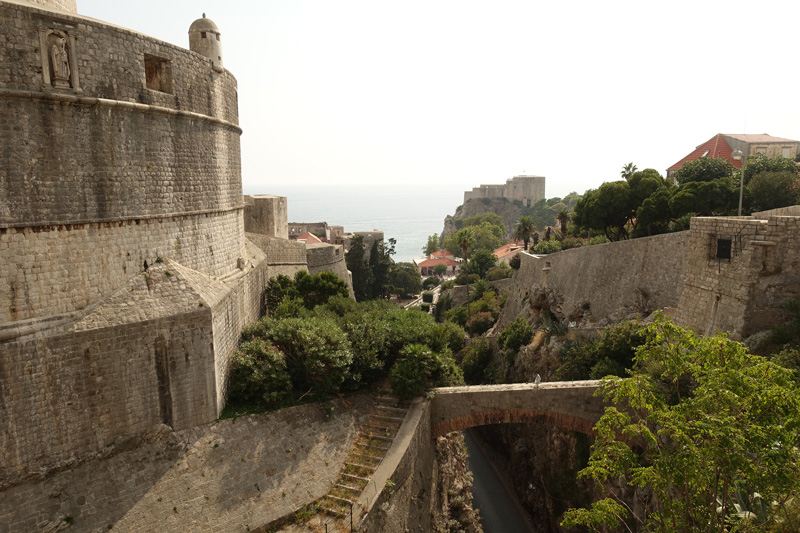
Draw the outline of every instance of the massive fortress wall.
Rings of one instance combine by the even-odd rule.
[[[504,198],[510,201],[520,201],[526,206],[530,206],[534,204],[545,197],[545,177],[541,176],[515,176],[502,184],[482,185],[464,193],[464,203],[473,199],[484,199]]]
[[[236,80],[205,56],[127,30],[75,15],[73,2],[36,5],[0,1],[0,124],[0,277],[0,475],[0,489],[115,452],[122,443],[135,443],[160,423],[180,430],[215,419],[224,402],[228,361],[243,324],[258,318],[269,267],[264,251],[245,240],[242,193]]]
[[[162,255],[214,277],[234,270],[244,248],[236,81],[229,72],[212,70],[210,60],[190,51],[132,32],[81,17],[0,2],[0,18],[7,43],[0,49],[0,62],[6,67],[0,80],[0,122],[11,126],[0,129],[0,144],[4,145],[0,178],[0,234],[3,280],[0,295],[0,322],[28,319],[80,309],[123,284],[127,278]],[[56,38],[65,38],[69,79],[56,86],[47,46]],[[163,69],[156,90],[151,72],[153,61]],[[87,288],[88,278],[102,278]]]

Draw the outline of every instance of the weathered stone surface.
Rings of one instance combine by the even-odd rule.
[[[4,492],[0,502],[0,531],[39,531],[46,523],[63,526],[65,517],[72,517],[71,531],[106,531],[109,524],[119,531],[242,531],[262,525],[285,515],[323,495],[333,483],[359,429],[369,412],[373,401],[371,395],[358,395],[345,401],[335,400],[335,418],[326,419],[319,405],[305,405],[274,412],[204,425],[173,433],[167,426],[156,426],[126,448],[121,445],[109,457],[92,460],[76,468],[55,474],[43,480],[27,482]]]

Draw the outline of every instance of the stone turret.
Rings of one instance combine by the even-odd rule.
[[[77,13],[76,0],[25,0],[30,4],[47,9],[62,11],[73,13]]]
[[[220,70],[223,68],[221,38],[221,34],[216,24],[203,13],[202,18],[195,20],[191,25],[188,32],[189,38],[190,50],[198,53],[212,60],[214,69]]]

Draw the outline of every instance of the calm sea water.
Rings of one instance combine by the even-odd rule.
[[[386,239],[393,238],[397,239],[395,261],[407,261],[420,256],[429,235],[441,232],[445,216],[454,212],[457,206],[463,202],[463,191],[456,188],[446,188],[427,185],[424,190],[397,187],[353,186],[336,187],[328,186],[309,186],[271,185],[267,187],[245,187],[244,194],[273,194],[287,197],[289,222],[326,222],[330,225],[343,225],[346,232],[384,229]]]

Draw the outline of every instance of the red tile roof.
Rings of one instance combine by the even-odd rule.
[[[741,161],[734,160],[732,156],[733,151],[730,146],[724,138],[722,134],[717,134],[708,141],[700,145],[692,152],[670,167],[669,166],[668,171],[680,169],[685,163],[696,160],[702,157],[724,158],[729,161],[737,168],[741,168]]]
[[[320,243],[324,242],[315,235],[309,232],[305,232],[297,237],[298,240],[305,240],[307,244],[312,244]]]
[[[440,258],[430,258],[418,263],[418,267],[432,267],[437,265],[442,264],[446,266],[457,266],[460,264],[453,260],[446,257]]]
[[[496,258],[500,259],[510,254],[513,254],[523,250],[524,246],[523,244],[519,244],[512,242],[513,243],[508,243],[494,250],[493,254]]]
[[[446,257],[454,257],[456,256],[452,253],[446,250],[439,250],[429,255],[429,258]]]

